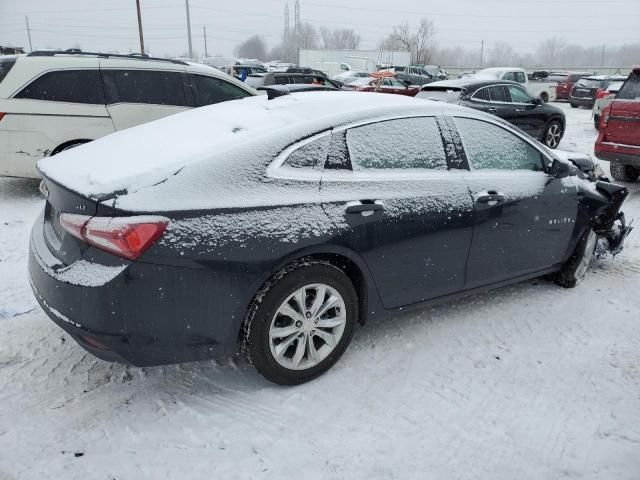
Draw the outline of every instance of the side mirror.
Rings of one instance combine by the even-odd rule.
[[[570,163],[554,159],[549,172],[553,176],[559,178],[570,176],[573,172],[573,168]]]
[[[537,97],[536,99],[535,97],[532,103],[537,106],[543,105],[544,102],[543,101],[541,98]]]

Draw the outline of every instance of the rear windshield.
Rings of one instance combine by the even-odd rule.
[[[600,80],[588,79],[584,78],[575,83],[576,87],[593,88],[599,88],[603,86],[605,82],[604,80]]]
[[[616,96],[617,99],[634,100],[640,99],[640,74],[632,73],[629,77],[625,82],[618,92]]]
[[[6,56],[8,57],[0,57],[0,84],[14,65],[16,61],[16,57],[12,57]]]
[[[547,77],[547,81],[548,80],[552,82],[559,82],[559,83],[567,81],[568,75],[551,75]]]
[[[456,103],[459,101],[461,94],[461,90],[457,89],[442,87],[430,87],[422,90],[417,94],[417,97],[420,98],[451,103]]]

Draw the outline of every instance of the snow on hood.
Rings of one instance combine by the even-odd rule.
[[[165,181],[168,177],[186,167],[204,161],[210,163],[225,158],[229,151],[248,143],[262,145],[269,143],[269,137],[292,131],[300,133],[306,124],[311,132],[314,125],[336,125],[352,117],[354,113],[390,109],[402,109],[425,102],[402,96],[348,92],[318,92],[293,94],[270,100],[263,96],[231,101],[194,109],[115,133],[40,161],[37,166],[45,176],[83,195],[94,198],[110,195],[114,192],[134,191]]]

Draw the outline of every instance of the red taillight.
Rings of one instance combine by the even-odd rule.
[[[611,105],[608,105],[602,110],[600,118],[600,131],[602,132],[607,126],[610,114],[611,109]]]
[[[164,232],[169,222],[167,218],[156,216],[112,217],[92,217],[74,214],[62,213],[60,217],[60,224],[69,234],[99,249],[134,261],[155,242]]]

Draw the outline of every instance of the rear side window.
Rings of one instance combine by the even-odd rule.
[[[283,165],[284,166],[295,168],[307,168],[315,170],[319,170],[323,169],[327,156],[331,135],[325,135],[309,142],[292,152],[287,158]]]
[[[615,99],[636,100],[640,99],[640,74],[632,73],[628,78],[618,92]]]
[[[532,146],[511,132],[493,124],[479,120],[464,118],[454,118],[459,131],[469,163],[475,169],[524,170],[538,171],[542,169],[541,154]]]
[[[180,72],[174,72],[143,70],[103,70],[103,75],[108,95],[108,103],[136,103],[162,105],[187,106],[183,82]]]
[[[434,169],[443,170],[447,169],[446,157],[439,128],[434,117],[419,117],[385,121],[353,128],[347,131],[346,140],[353,170],[386,169]]]
[[[491,101],[498,102],[510,102],[511,100],[507,88],[504,86],[496,86],[488,88],[489,92]]]
[[[66,70],[49,72],[39,77],[17,94],[14,98],[20,98],[74,103],[95,104],[105,104],[104,91],[99,70],[95,70]]]
[[[6,76],[14,65],[15,65],[16,59],[15,57],[0,57],[0,84],[2,81]]]
[[[472,98],[476,100],[490,101],[491,99],[489,93],[489,89],[487,88],[482,88],[477,91],[474,94]]]
[[[198,106],[203,106],[222,102],[232,100],[244,98],[252,94],[235,85],[222,79],[200,75],[192,75],[192,85],[195,90],[194,94],[197,100]]]

